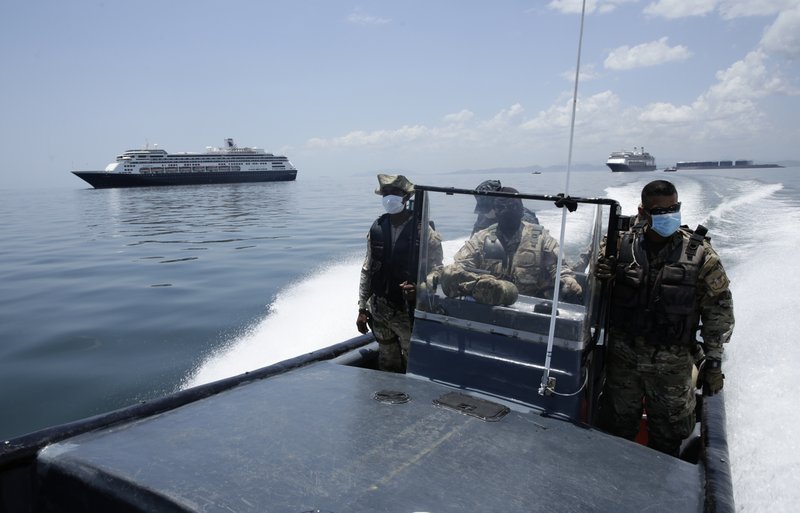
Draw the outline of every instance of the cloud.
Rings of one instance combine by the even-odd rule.
[[[741,17],[760,16],[771,16],[786,10],[794,9],[797,5],[797,0],[668,0],[657,0],[645,7],[644,13],[648,15],[673,19],[696,16],[704,16],[715,11],[724,19],[732,19]]]
[[[711,87],[704,97],[719,103],[734,102],[743,98],[749,99],[758,98],[774,94],[783,94],[790,93],[791,89],[789,85],[779,74],[769,71],[766,66],[767,56],[764,52],[756,50],[750,53],[726,69],[716,73],[717,83]]]
[[[632,47],[627,46],[622,46],[612,50],[604,62],[604,66],[608,69],[617,70],[626,70],[657,65],[669,62],[686,60],[691,56],[691,52],[685,47],[681,45],[671,47],[667,45],[668,37],[663,37],[657,41],[646,43]]]
[[[405,126],[395,129],[385,129],[370,131],[352,131],[342,136],[330,138],[314,138],[307,141],[306,146],[313,149],[353,148],[358,147],[388,148],[392,147],[396,148],[408,145],[426,149],[438,148],[445,144],[474,143],[478,141],[486,142],[517,127],[515,121],[524,113],[523,107],[518,103],[500,111],[490,118],[470,124],[474,117],[474,113],[466,109],[456,113],[446,115],[442,118],[445,125],[433,127],[422,125]]]
[[[780,13],[772,25],[767,28],[761,41],[761,47],[769,52],[781,54],[791,59],[796,59],[800,58],[800,1],[794,8],[786,10]]]
[[[657,123],[683,123],[695,120],[696,118],[694,109],[690,106],[675,106],[669,103],[659,102],[646,106],[638,116],[639,120],[646,122]]]
[[[651,16],[657,16],[672,19],[693,16],[703,16],[713,12],[719,0],[659,0],[650,4],[644,9],[644,13]]]
[[[492,118],[482,123],[481,126],[486,129],[497,130],[508,126],[512,123],[514,119],[522,115],[524,109],[521,104],[517,103],[507,109],[503,109]]]
[[[591,14],[596,12],[600,14],[605,14],[613,11],[622,4],[635,2],[639,0],[586,0],[586,13]],[[547,7],[563,14],[580,14],[582,9],[582,0],[551,0]]]
[[[732,19],[741,17],[760,16],[769,16],[774,15],[788,9],[796,8],[798,4],[798,0],[719,0],[719,10],[720,14],[723,19]]]
[[[307,146],[314,148],[331,148],[342,147],[347,148],[369,146],[388,146],[412,142],[432,135],[432,131],[428,128],[422,125],[415,125],[413,126],[404,126],[398,129],[388,130],[376,130],[371,132],[359,131],[353,131],[343,136],[337,137],[330,139],[315,138],[308,140]]]
[[[459,112],[446,115],[442,119],[447,123],[452,123],[461,124],[466,122],[473,118],[474,113],[466,109],[464,109]]]
[[[581,67],[579,82],[584,82],[594,80],[601,76],[595,71],[593,64],[589,64]],[[570,82],[574,82],[575,77],[575,73],[574,68],[573,70],[565,71],[558,75],[565,80]]]
[[[367,25],[382,25],[390,23],[392,21],[390,19],[369,15],[364,13],[357,10],[346,17],[347,21],[354,24]]]
[[[572,98],[570,94],[569,99],[559,104],[555,104],[546,110],[538,113],[536,117],[521,124],[520,129],[537,132],[547,132],[557,127],[562,129],[570,126],[572,114]],[[600,113],[607,113],[610,119],[617,119],[620,101],[618,96],[610,91],[604,91],[585,98],[579,98],[576,117],[576,123],[584,123],[597,117]],[[599,117],[604,117],[604,114]]]
[[[779,74],[769,71],[766,64],[768,59],[763,51],[753,51],[727,68],[716,73],[717,82],[690,104],[677,106],[669,103],[659,102],[648,105],[642,109],[637,118],[641,122],[654,125],[663,124],[677,124],[692,128],[700,139],[707,136],[722,138],[750,133],[755,134],[766,129],[768,121],[758,102],[759,99],[769,96],[793,93],[791,86]]]

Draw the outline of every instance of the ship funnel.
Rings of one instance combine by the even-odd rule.
[[[227,149],[228,148],[235,148],[234,140],[232,138],[227,138],[225,141]]]

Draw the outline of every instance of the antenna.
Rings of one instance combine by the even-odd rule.
[[[563,264],[563,252],[565,236],[566,218],[569,209],[565,204],[562,208],[562,215],[555,283],[553,295],[553,306],[550,321],[546,356],[542,380],[538,391],[539,395],[549,395],[555,392],[555,378],[550,377],[551,364],[560,287],[560,277]],[[577,100],[581,54],[585,14],[586,0],[582,1],[582,6],[576,68],[574,85],[567,167],[564,195],[565,198],[569,196],[569,187],[572,157]]]

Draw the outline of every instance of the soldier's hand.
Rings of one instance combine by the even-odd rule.
[[[363,334],[367,333],[369,329],[368,326],[369,314],[367,310],[361,309],[359,312],[356,323],[358,331]]]
[[[566,276],[561,279],[561,292],[565,298],[576,298],[581,296],[582,290],[581,286],[574,278],[570,276]]]
[[[613,255],[609,257],[600,257],[597,262],[594,272],[594,276],[599,280],[611,280],[614,278],[616,271],[616,259]]]
[[[719,360],[707,357],[701,368],[699,379],[703,386],[703,394],[707,396],[712,396],[722,390],[724,383],[724,375],[721,370],[721,363]]]
[[[401,283],[400,286],[402,290],[403,299],[410,304],[416,304],[416,285],[413,283],[405,282]]]

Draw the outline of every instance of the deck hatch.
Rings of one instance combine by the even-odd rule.
[[[373,397],[376,401],[388,404],[402,404],[410,401],[410,396],[403,392],[391,390],[381,390],[374,393]]]
[[[459,392],[449,392],[436,399],[432,400],[435,405],[454,410],[460,413],[476,417],[482,420],[491,422],[499,420],[507,414],[510,410],[508,407]]]

